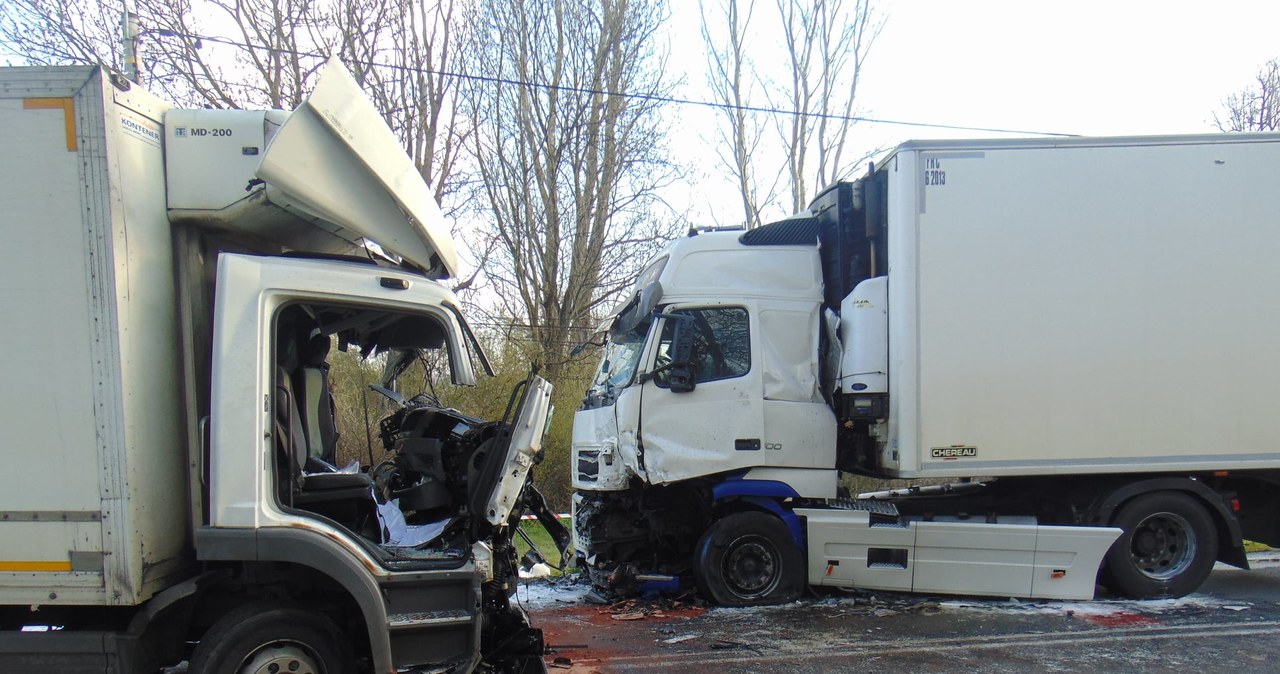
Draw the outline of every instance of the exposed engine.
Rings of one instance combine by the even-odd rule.
[[[564,552],[570,537],[530,482],[524,486],[523,507],[513,509],[505,527],[495,526],[479,514],[501,471],[494,472],[492,464],[505,464],[509,425],[503,422],[485,421],[439,405],[433,397],[423,394],[408,400],[398,400],[400,408],[380,420],[379,428],[382,445],[393,454],[370,472],[381,498],[397,505],[408,527],[445,523],[442,533],[428,544],[394,552],[403,558],[448,557],[479,546],[487,546],[490,579],[481,586],[484,621],[481,634],[484,663],[492,671],[514,672],[539,671],[544,648],[541,631],[530,627],[524,614],[508,600],[516,588],[519,561],[513,539],[526,508],[535,514]],[[541,560],[541,554],[535,549],[531,554]]]
[[[641,590],[636,574],[688,575],[695,546],[711,518],[709,491],[696,484],[643,489],[637,487],[623,492],[580,492],[575,505],[574,523],[578,546],[579,564],[585,566],[596,586],[623,594]]]
[[[392,458],[377,465],[371,473],[384,498],[397,501],[409,524],[419,524],[440,519],[463,511],[488,454],[479,448],[500,431],[501,422],[488,422],[440,406],[430,396],[420,395],[402,404],[401,408],[383,418],[379,425],[381,441],[385,449],[393,453]]]

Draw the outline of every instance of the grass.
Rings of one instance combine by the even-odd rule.
[[[551,537],[538,521],[526,520],[521,523],[521,528],[529,537],[551,564],[558,563],[559,557],[556,547]],[[518,556],[522,557],[530,547],[520,536],[516,534],[515,541]],[[569,520],[562,520],[566,527],[570,526]],[[572,548],[568,553],[568,560],[572,559]],[[553,570],[553,575],[562,575],[562,574]]]

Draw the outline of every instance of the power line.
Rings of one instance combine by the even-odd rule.
[[[372,61],[353,61],[365,66],[472,81],[523,87],[543,90],[615,97],[653,102],[773,115],[800,116],[825,120],[963,131],[974,131],[994,133],[1070,137],[1079,135],[1058,132],[1036,131],[887,119],[857,115],[805,112],[764,106],[734,105],[712,101],[639,93],[625,93],[606,90],[551,84],[497,77],[423,68]],[[244,43],[227,38],[189,34],[165,29],[150,31],[162,35],[302,57],[325,59],[323,54]]]

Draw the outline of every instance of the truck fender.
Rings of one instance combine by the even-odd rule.
[[[1159,491],[1180,491],[1192,495],[1208,507],[1208,511],[1225,535],[1219,543],[1218,560],[1242,569],[1249,568],[1239,521],[1222,495],[1200,481],[1183,477],[1160,477],[1128,483],[1103,496],[1094,509],[1100,523],[1110,523],[1119,507],[1133,498],[1147,493]]]
[[[256,561],[282,561],[309,567],[331,578],[351,596],[360,608],[367,630],[375,672],[386,672],[394,670],[389,633],[386,623],[386,609],[380,590],[372,575],[343,546],[319,533],[303,529],[218,529],[205,527],[197,533],[198,556],[203,560]]]
[[[800,517],[779,503],[782,499],[799,497],[796,490],[781,481],[732,479],[715,485],[712,489],[713,505],[719,511],[724,510],[725,505],[735,501],[748,503],[774,514],[786,524],[797,547],[802,551],[806,550],[806,539],[803,522]]]
[[[222,569],[203,572],[163,590],[147,601],[131,619],[122,642],[128,644],[130,656],[124,656],[131,664],[121,671],[152,671],[164,665],[181,659],[181,645],[186,641],[191,621],[192,611],[205,592],[230,575],[228,570]]]

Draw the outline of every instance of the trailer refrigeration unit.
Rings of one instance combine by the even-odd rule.
[[[1182,596],[1200,586],[1216,561],[1247,568],[1242,538],[1280,545],[1280,271],[1280,134],[919,142],[902,144],[863,178],[829,187],[795,217],[745,232],[690,232],[650,262],[610,321],[602,363],[573,425],[574,547],[600,585],[661,587],[691,577],[706,595],[723,604],[770,603],[795,598],[806,584],[1010,597],[1089,598],[1098,579],[1115,593],[1136,597]],[[924,486],[840,499],[840,473],[923,481]]]
[[[515,391],[502,421],[475,419],[395,382],[441,373],[457,384],[473,384],[484,358],[445,280],[456,270],[454,246],[427,185],[350,75],[332,62],[297,111],[178,110],[104,68],[0,68],[0,232],[0,309],[5,337],[0,362],[3,468],[0,472],[0,672],[153,672],[187,659],[191,673],[308,672],[540,671],[542,636],[507,599],[514,588],[513,527],[526,507],[547,514],[527,475],[540,456],[551,387],[534,374]],[[390,409],[369,433],[367,460],[336,470],[336,427],[328,369],[330,348],[349,351],[382,371],[371,405]]]

